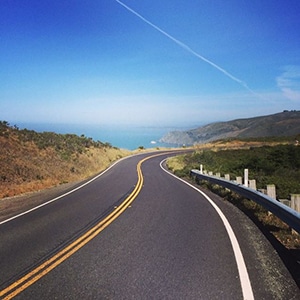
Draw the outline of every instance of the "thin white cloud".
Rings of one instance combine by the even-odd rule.
[[[281,75],[276,78],[277,85],[283,93],[284,97],[294,102],[300,102],[300,66],[292,65],[290,66],[286,66],[284,67],[284,71]]]

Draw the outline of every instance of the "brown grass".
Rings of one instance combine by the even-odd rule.
[[[103,170],[113,162],[119,158],[129,154],[130,151],[104,147],[100,148],[90,147],[81,153],[74,153],[67,159],[63,158],[61,154],[51,147],[44,149],[40,149],[32,142],[20,142],[13,134],[8,138],[0,136],[0,198],[9,197],[43,189],[69,182],[81,180],[89,177]]]
[[[223,140],[219,140],[221,141],[210,142],[212,143],[201,144],[195,145],[195,148],[199,150],[213,150],[217,151],[218,150],[222,150],[245,149],[249,149],[255,147],[269,146],[273,146],[283,144],[287,144],[290,142],[284,141],[264,141],[266,142],[260,141],[253,141],[233,140],[227,140],[229,141]]]

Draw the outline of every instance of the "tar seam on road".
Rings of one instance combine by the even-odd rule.
[[[191,184],[174,175],[163,168],[162,163],[167,159],[164,159],[160,164],[161,169],[170,175],[181,181],[191,187],[197,191],[206,198],[207,201],[211,204],[218,214],[222,221],[225,227],[229,237],[233,250],[235,258],[237,265],[240,281],[243,295],[243,299],[254,300],[253,290],[252,289],[251,284],[246,266],[239,244],[232,228],[229,222],[221,210],[210,197],[209,197],[202,191]]]
[[[0,292],[0,297],[4,296],[3,300],[7,300],[12,299],[44,276],[80,249],[100,233],[126,210],[139,194],[143,186],[143,177],[141,169],[142,162],[154,157],[166,154],[167,153],[160,153],[158,154],[149,156],[139,161],[137,167],[138,181],[133,191],[114,211],[76,240],[40,265],[21,278],[2,290]],[[103,172],[83,185],[69,192],[46,203],[45,205],[54,201],[79,189],[102,175],[107,170]],[[14,218],[34,210],[33,209],[17,216]],[[115,165],[115,162],[109,169]],[[40,207],[39,205],[36,209]]]

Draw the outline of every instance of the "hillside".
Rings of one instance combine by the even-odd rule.
[[[0,122],[0,198],[12,196],[28,192],[35,191],[69,182],[81,180],[89,177],[103,170],[115,160],[126,155],[130,152],[113,147],[107,143],[104,144],[99,141],[94,141],[90,138],[73,134],[58,134],[51,132],[38,133],[32,130],[19,130],[16,126],[12,127],[5,121]]]
[[[221,122],[213,123],[194,129],[186,131],[176,131],[170,132],[161,138],[160,142],[172,144],[180,144],[191,145],[205,143],[222,139],[235,138],[248,138],[271,137],[292,136],[300,133],[300,111],[284,111],[284,112],[271,115],[242,119],[238,119],[226,122]]]

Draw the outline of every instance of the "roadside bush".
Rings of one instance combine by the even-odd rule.
[[[213,150],[203,150],[181,156],[179,160],[185,166],[174,172],[183,177],[188,176],[191,169],[199,169],[199,165],[202,164],[205,170],[215,173],[219,172],[223,175],[230,174],[231,178],[238,176],[243,176],[245,168],[249,169],[249,178],[256,179],[258,188],[265,188],[267,184],[275,184],[278,198],[288,198],[291,193],[300,193],[300,187],[299,183],[300,177],[300,146],[290,145],[279,145],[275,146],[266,146],[249,149],[229,150],[211,151]]]

